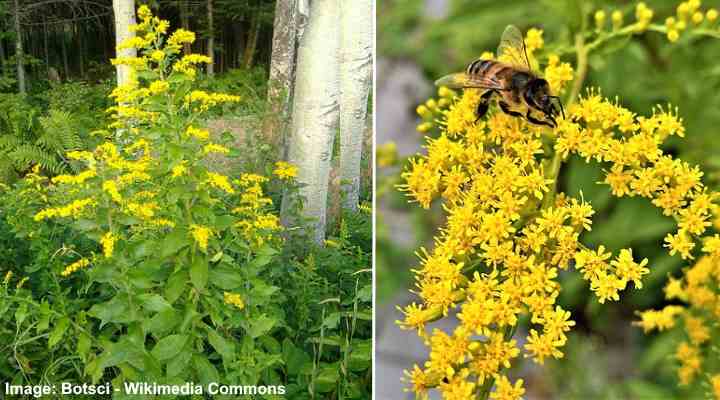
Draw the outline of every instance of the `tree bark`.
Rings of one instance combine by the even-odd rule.
[[[303,217],[311,219],[313,223],[311,235],[316,242],[322,244],[325,234],[328,182],[335,134],[338,126],[339,104],[339,66],[340,32],[339,28],[340,0],[314,0],[311,4],[308,25],[301,39],[298,54],[294,99],[288,161],[298,167],[297,179],[301,186],[298,197],[288,193],[284,196],[282,207],[283,222],[287,225],[297,225],[292,218],[293,211],[298,209],[298,201],[304,201],[302,212]]]
[[[16,35],[15,45],[16,53],[16,62],[19,93],[25,96],[27,92],[26,87],[26,79],[25,74],[24,59],[22,37],[22,32],[20,22],[20,13],[19,0],[14,0],[13,14],[14,28]]]
[[[135,9],[134,0],[113,0],[113,5],[115,21],[116,42],[116,46],[128,38],[132,37],[136,34],[129,30],[130,26],[135,24]],[[121,86],[129,81],[131,72],[131,67],[124,65],[116,65],[118,86]],[[136,49],[130,48],[116,51],[118,57],[133,57],[137,55]]]
[[[61,27],[60,39],[61,45],[61,53],[63,65],[64,79],[67,80],[70,78],[69,64],[68,59],[66,39],[66,24],[62,24]]]
[[[5,50],[4,49],[3,39],[1,37],[0,40],[0,75],[4,74],[4,70],[6,62]]]
[[[354,0],[341,3],[341,19],[342,57],[340,71],[341,76],[340,121],[340,180],[344,194],[344,206],[356,212],[358,206],[360,186],[362,148],[367,116],[368,98],[371,85],[373,56],[372,51],[373,0]]]
[[[296,0],[289,0],[276,2],[270,69],[269,76],[268,91],[267,95],[270,111],[264,127],[264,135],[270,143],[278,148],[281,158],[284,158],[287,133],[287,119],[289,114],[295,73],[295,65],[298,29],[298,17]]]
[[[85,75],[85,65],[84,61],[85,55],[85,49],[84,30],[82,24],[78,24],[75,28],[76,38],[77,38],[78,64],[79,74],[82,80]]]
[[[182,28],[186,30],[190,30],[190,20],[189,22],[190,14],[190,7],[189,0],[181,0],[180,7],[180,14],[181,24]],[[187,55],[192,53],[192,47],[190,43],[184,43],[183,48],[183,53]]]
[[[48,35],[49,37],[47,24],[44,20],[43,27],[43,44],[44,56],[46,65],[46,69],[49,73],[50,65],[49,44],[49,40]]]
[[[250,30],[246,44],[243,60],[243,64],[244,68],[248,69],[252,67],[256,50],[260,27],[260,17],[256,12],[251,19],[251,23]]]
[[[214,32],[213,9],[213,0],[207,0],[207,8],[208,30],[207,51],[207,55],[210,59],[210,63],[208,63],[207,68],[207,72],[209,76],[214,76],[214,64],[215,60],[214,53]]]
[[[239,68],[242,64],[243,57],[244,53],[245,43],[245,38],[244,34],[243,25],[240,21],[235,21],[233,24],[233,28],[235,40],[235,44],[234,49],[232,67],[235,68]]]

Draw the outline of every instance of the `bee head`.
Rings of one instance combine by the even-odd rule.
[[[562,114],[564,119],[564,111],[562,105],[558,96],[551,95],[549,85],[545,79],[537,78],[529,82],[525,94],[525,101],[531,106],[551,117]],[[555,103],[556,101],[559,106],[559,110]]]

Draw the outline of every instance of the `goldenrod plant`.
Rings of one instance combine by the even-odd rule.
[[[195,34],[181,29],[167,35],[169,23],[154,16],[145,5],[138,9],[139,24],[133,27],[137,35],[120,46],[137,48],[138,57],[116,58],[112,63],[132,66],[131,79],[111,92],[116,104],[108,110],[114,119],[108,130],[94,133],[105,138],[93,151],[71,151],[65,156],[79,167],[79,173],[44,177],[37,168],[22,181],[16,195],[20,214],[7,216],[19,237],[32,241],[47,226],[55,232],[74,232],[64,237],[69,245],[53,251],[51,261],[63,260],[65,264],[49,275],[57,286],[70,288],[85,300],[81,303],[47,298],[36,302],[22,290],[8,271],[1,299],[5,309],[14,305],[18,330],[32,329],[49,336],[48,349],[69,345],[81,365],[70,360],[58,361],[62,366],[79,368],[79,374],[96,383],[110,374],[114,384],[143,379],[166,383],[192,381],[202,385],[218,381],[260,383],[262,371],[280,361],[261,349],[259,339],[278,324],[278,307],[272,296],[276,288],[263,281],[264,268],[273,258],[281,241],[279,220],[264,189],[271,179],[292,187],[295,168],[279,162],[272,177],[247,172],[233,178],[212,170],[207,156],[231,152],[202,126],[202,114],[221,103],[241,101],[240,96],[194,90],[193,85],[198,66],[209,60],[203,55],[181,54],[182,44],[194,42]],[[19,358],[20,371],[28,377],[33,367]],[[25,319],[31,314],[40,320]]]
[[[171,385],[214,398],[368,399],[371,395],[372,313],[370,191],[363,191],[359,212],[344,209],[337,225],[329,225],[326,246],[317,246],[307,236],[297,209],[297,229],[283,228],[279,221],[281,196],[299,192],[299,166],[268,157],[272,143],[263,142],[251,124],[242,126],[247,143],[217,127],[218,120],[240,116],[261,117],[264,100],[253,94],[253,88],[263,86],[264,72],[232,73],[217,79],[203,78],[208,56],[183,53],[197,36],[185,28],[171,31],[169,22],[159,18],[146,6],[138,8],[134,36],[119,45],[136,49],[136,55],[116,57],[112,62],[129,68],[128,80],[112,90],[108,125],[91,133],[97,147],[86,142],[58,154],[68,168],[53,174],[41,165],[32,165],[12,184],[0,183],[0,350],[9,356],[0,358],[0,380],[28,388],[40,385],[112,386],[114,398],[137,398],[127,391],[125,384]],[[64,105],[70,111],[88,105],[80,89]],[[211,89],[220,87],[229,91],[221,94]],[[186,398],[183,393],[166,398]]]
[[[680,280],[671,279],[666,290],[668,298],[687,301],[688,307],[673,305],[661,311],[644,312],[639,323],[646,330],[670,328],[677,319],[683,320],[690,339],[678,347],[680,385],[702,380],[715,386],[706,393],[720,396],[718,371],[703,369],[705,357],[712,357],[713,318],[718,317],[717,288],[720,237],[709,232],[718,211],[718,194],[705,186],[700,168],[674,157],[662,148],[670,138],[683,138],[687,135],[680,107],[659,103],[649,115],[639,115],[617,100],[604,97],[600,88],[586,86],[589,56],[609,42],[647,32],[661,32],[672,43],[686,36],[720,37],[716,9],[703,9],[698,0],[679,3],[676,16],[658,25],[653,10],[644,3],[637,3],[632,16],[613,9],[608,23],[605,9],[587,12],[582,27],[569,44],[546,45],[542,29],[528,29],[525,39],[530,65],[548,80],[553,94],[563,95],[566,118],[559,118],[557,129],[535,125],[498,111],[478,120],[475,111],[482,92],[471,88],[460,92],[441,87],[437,96],[416,109],[422,120],[417,130],[427,134],[426,154],[410,159],[398,188],[425,210],[438,200],[447,218],[435,237],[433,250],[419,249],[420,266],[415,269],[415,293],[421,300],[404,308],[400,327],[417,332],[430,349],[427,361],[406,371],[409,390],[424,399],[430,390],[438,390],[444,399],[520,399],[526,392],[523,379],[509,380],[506,370],[527,358],[540,365],[550,358],[562,359],[568,333],[576,324],[571,313],[556,303],[563,289],[558,276],[572,270],[581,275],[600,304],[618,300],[625,291],[643,289],[643,278],[652,268],[647,259],[638,259],[630,246],[612,253],[602,245],[592,248],[582,243],[581,236],[592,229],[594,208],[581,194],[574,198],[557,190],[560,169],[570,156],[578,156],[587,163],[600,163],[605,174],[601,181],[615,197],[642,197],[676,221],[677,231],[667,236],[662,246],[685,261],[693,259],[693,249],[704,253]],[[460,323],[451,330],[426,329],[426,325],[454,314]],[[378,157],[380,162],[391,162],[393,150],[386,146]],[[527,337],[517,338],[519,324],[526,326]]]

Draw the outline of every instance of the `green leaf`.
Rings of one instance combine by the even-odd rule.
[[[229,363],[233,361],[235,353],[235,348],[234,343],[228,341],[224,338],[212,328],[208,328],[208,340],[213,347],[223,358],[226,363]]]
[[[314,381],[314,388],[317,392],[322,393],[326,393],[331,391],[336,388],[337,383],[340,378],[340,375],[338,366],[330,366],[322,369]]]
[[[202,292],[205,288],[207,284],[208,280],[208,264],[206,258],[198,255],[195,259],[190,268],[190,279],[192,283],[198,290]]]
[[[166,368],[167,374],[170,377],[180,376],[185,370],[192,356],[191,352],[187,351],[183,351],[169,361]]]
[[[238,269],[221,264],[212,268],[209,272],[209,279],[210,283],[224,290],[232,290],[242,286],[245,280]]]
[[[122,323],[131,321],[131,317],[129,312],[127,300],[124,296],[118,295],[107,302],[93,305],[87,314],[101,320],[100,329],[109,322],[117,322]]]
[[[372,285],[366,285],[360,289],[357,293],[356,297],[359,301],[364,302],[371,302],[372,300]]]
[[[165,237],[162,243],[160,253],[160,257],[164,259],[175,254],[183,248],[190,245],[190,239],[186,230],[182,229],[175,229],[169,234]]]
[[[237,218],[231,215],[223,215],[218,217],[217,217],[215,222],[214,225],[217,230],[221,231],[226,229],[233,225],[237,219]]]
[[[176,326],[181,322],[181,318],[178,312],[173,309],[168,309],[157,314],[149,320],[145,320],[145,330],[156,335],[171,331]]]
[[[372,367],[372,345],[371,341],[353,341],[348,364],[348,369],[352,371],[362,371]]]
[[[322,323],[323,326],[328,329],[335,329],[339,323],[342,315],[340,312],[334,312],[326,316]]]
[[[301,349],[297,347],[287,338],[285,338],[282,347],[284,361],[287,367],[287,374],[290,376],[296,376],[302,374],[308,374],[312,373],[312,360],[310,356]]]
[[[162,361],[167,360],[175,356],[182,351],[188,339],[188,335],[182,335],[176,334],[165,337],[156,344],[151,353],[157,360]]]
[[[87,362],[91,347],[91,340],[89,336],[82,332],[79,335],[77,345],[77,352],[80,356],[83,362]]]
[[[201,384],[206,385],[212,382],[218,382],[220,381],[218,372],[214,366],[202,355],[196,354],[192,358],[198,378]]]
[[[47,302],[43,302],[40,307],[40,317],[37,324],[36,329],[37,333],[41,333],[48,329],[50,320],[49,304]]]
[[[171,304],[161,296],[157,294],[144,294],[138,296],[138,300],[142,303],[143,308],[147,309],[148,311],[155,312],[161,312],[166,311],[172,308]]]
[[[61,317],[56,323],[52,331],[49,336],[48,341],[48,347],[51,348],[55,346],[63,337],[69,325],[70,321],[68,317]]]
[[[87,232],[95,230],[98,230],[100,227],[95,221],[87,219],[79,219],[73,224],[76,229],[83,232]]]
[[[21,303],[16,310],[15,315],[15,319],[18,326],[22,324],[26,317],[27,316],[28,306],[26,303]]]
[[[250,321],[250,326],[248,330],[248,334],[253,338],[259,337],[269,332],[276,324],[278,322],[276,318],[268,316],[264,314]]]
[[[185,269],[181,269],[172,274],[168,279],[165,288],[165,296],[169,303],[173,303],[181,296],[185,288],[186,283],[188,279],[188,274]]]

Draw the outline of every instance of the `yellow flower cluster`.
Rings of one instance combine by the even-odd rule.
[[[423,302],[406,306],[401,327],[416,330],[430,346],[430,356],[423,368],[416,366],[407,375],[414,391],[422,398],[431,387],[439,390],[445,398],[465,398],[462,393],[488,392],[493,384],[497,385],[490,398],[517,399],[523,394],[522,382],[511,384],[502,373],[524,349],[524,356],[542,364],[546,358],[561,358],[567,332],[574,324],[569,313],[555,304],[561,288],[557,280],[558,272],[572,267],[581,273],[600,302],[619,299],[619,293],[629,285],[641,289],[643,276],[649,273],[646,260],[635,261],[631,249],[622,249],[615,257],[602,246],[592,250],[578,241],[582,232],[591,230],[593,209],[586,201],[555,193],[555,182],[561,163],[572,155],[607,165],[604,181],[615,196],[642,196],[678,222],[678,231],[664,239],[669,252],[690,260],[696,242],[703,242],[705,255],[687,273],[682,285],[674,280],[665,293],[720,316],[720,297],[709,289],[718,287],[720,276],[720,236],[703,237],[718,209],[714,202],[720,197],[703,187],[701,170],[662,152],[661,145],[670,136],[684,137],[686,131],[676,108],[658,106],[650,116],[640,116],[593,91],[567,107],[567,117],[552,131],[497,112],[477,122],[474,111],[482,93],[468,88],[461,96],[441,87],[438,100],[431,99],[416,110],[423,119],[418,131],[438,133],[427,139],[427,154],[410,160],[399,188],[425,209],[440,197],[448,219],[435,240],[433,252],[420,249],[421,266],[415,270],[416,292]],[[708,316],[687,313],[683,307],[671,306],[644,314],[640,325],[646,330],[671,328],[681,314],[690,340],[677,357],[681,361],[680,380],[688,382],[699,371],[698,355],[710,337]],[[557,94],[573,76],[572,68],[551,54],[544,75]],[[446,315],[455,309],[461,324],[450,333],[439,330],[427,333],[424,325]],[[530,316],[529,334],[521,350],[512,338],[520,315]],[[646,29],[653,12],[642,4],[636,9],[637,29]],[[537,30],[529,40],[542,47],[542,32]],[[596,15],[596,22],[604,22],[604,14]]]
[[[114,252],[115,244],[117,240],[117,236],[112,232],[108,232],[100,239],[100,243],[102,247],[104,256],[107,258],[111,258]]]
[[[214,235],[211,229],[205,226],[194,224],[190,226],[190,233],[192,237],[195,241],[200,249],[204,252],[208,251],[207,250],[209,239]]]
[[[447,398],[463,398],[461,392],[474,393],[480,385],[488,388],[498,382],[491,398],[516,399],[524,393],[522,380],[512,384],[502,373],[521,352],[512,336],[521,315],[528,313],[534,326],[524,347],[525,355],[540,363],[549,357],[563,357],[560,349],[566,342],[566,333],[574,324],[569,313],[555,304],[560,288],[556,280],[559,272],[572,265],[578,252],[586,250],[579,242],[580,233],[590,229],[590,218],[594,212],[588,203],[553,193],[554,180],[550,178],[552,150],[542,143],[547,131],[501,113],[493,113],[488,119],[475,122],[475,109],[481,93],[468,89],[458,98],[453,92],[441,87],[438,101],[429,101],[417,110],[426,123],[432,123],[429,117],[440,115],[440,137],[428,139],[427,155],[412,159],[403,176],[405,183],[400,188],[426,209],[437,196],[444,200],[447,222],[436,239],[433,252],[421,249],[421,266],[416,271],[416,292],[422,300],[422,305],[413,304],[404,309],[405,320],[400,323],[403,328],[416,329],[432,347],[424,369],[416,367],[408,375],[416,393],[422,397],[428,388],[435,387]],[[637,280],[646,270],[632,260],[631,253],[625,252],[611,263],[602,255],[602,265],[590,260],[581,267],[594,282],[600,298],[614,298],[621,281]],[[450,334],[437,329],[428,335],[423,325],[449,313],[450,309],[458,309],[459,326]],[[562,89],[573,70],[555,57],[545,73],[553,86]],[[533,39],[537,46],[543,46],[539,30]],[[477,335],[484,335],[487,340],[479,340]]]
[[[241,296],[241,295],[233,293],[228,292],[224,292],[224,302],[229,305],[236,307],[241,310],[245,307],[245,304]]]
[[[229,154],[231,150],[224,146],[217,144],[213,143],[209,143],[204,146],[202,151],[203,155],[212,154],[210,153],[225,154]]]
[[[200,140],[208,140],[210,135],[208,130],[196,128],[189,125],[185,132],[188,136],[196,138]]]
[[[67,266],[61,273],[61,275],[66,277],[80,269],[87,267],[90,263],[90,262],[87,258],[82,258]]]
[[[279,161],[275,163],[275,168],[273,171],[274,175],[281,179],[288,180],[296,177],[298,172],[298,168],[294,165],[284,161]]]
[[[190,54],[183,57],[173,65],[173,70],[187,75],[193,77],[195,76],[197,72],[194,65],[203,64],[208,64],[212,62],[212,61],[208,56],[196,54]]]
[[[63,218],[71,217],[74,218],[79,218],[86,208],[94,206],[96,203],[93,199],[88,198],[84,199],[75,200],[69,204],[61,207],[47,208],[37,213],[34,217],[34,221],[41,221],[45,219],[56,218],[56,217]]]
[[[206,183],[213,187],[221,190],[229,194],[234,194],[235,190],[232,186],[228,177],[224,175],[218,173],[212,172],[207,172],[207,178]]]
[[[240,96],[231,95],[220,93],[210,93],[200,90],[195,90],[185,96],[185,106],[194,110],[201,111],[205,111],[212,107],[222,103],[237,102],[241,100]]]

